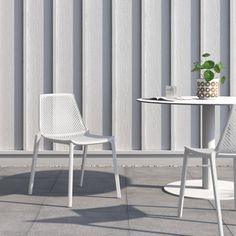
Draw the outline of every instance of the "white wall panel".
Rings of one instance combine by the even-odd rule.
[[[176,0],[172,0],[171,3],[171,85],[176,86],[177,88],[177,95],[182,96],[187,96],[194,95],[192,89],[194,83],[197,83],[192,78],[193,76],[191,72],[192,63],[194,58],[196,54],[195,50],[198,48],[192,48],[192,44],[196,43],[196,38],[192,38],[192,36],[196,37],[196,26],[192,26],[192,7],[196,8],[196,1],[192,1],[184,0],[180,1]],[[171,143],[172,149],[183,149],[184,145],[197,146],[198,144],[198,132],[192,132],[198,130],[192,127],[199,127],[198,119],[197,115],[197,111],[192,109],[190,106],[182,106],[184,107],[173,106],[171,112],[172,117],[171,134]]]
[[[82,67],[76,63],[81,63],[81,60],[75,61],[81,51],[75,39],[79,39],[81,37],[79,36],[81,27],[81,20],[77,20],[79,15],[81,12],[75,10],[81,9],[80,2],[75,0],[63,0],[59,1],[55,0],[53,2],[53,93],[75,93],[77,100],[80,98],[81,88],[81,84],[76,81],[81,79],[81,72],[77,69]],[[63,149],[67,148],[63,145],[54,145],[57,150]],[[81,101],[78,102],[81,109]],[[78,87],[74,87],[77,85]]]
[[[14,0],[10,1],[1,1],[0,4],[1,11],[0,12],[0,29],[1,35],[5,35],[0,42],[0,65],[1,69],[0,74],[0,92],[1,96],[0,103],[0,110],[1,108],[0,117],[1,133],[0,137],[1,149],[14,149],[14,89],[15,85],[14,82],[15,74],[13,69],[14,67],[14,41],[15,37],[14,32]]]
[[[104,75],[106,69],[104,66],[104,47],[108,47],[109,51],[109,44],[105,45],[103,43],[104,38],[103,35],[104,31],[107,30],[103,20],[103,16],[107,13],[105,6],[105,4],[109,4],[109,2],[100,0],[84,0],[83,3],[83,71],[83,117],[86,125],[91,132],[98,134],[103,134],[103,118],[107,115],[103,110],[103,102],[105,98],[111,103],[109,96],[105,97],[110,91],[109,87],[104,86],[104,82],[109,82]],[[89,147],[91,149],[102,149],[102,145],[98,145]],[[111,73],[109,78],[107,78],[111,80]],[[109,38],[105,39],[109,42]],[[111,36],[111,30],[110,33]]]
[[[74,93],[83,116],[88,127],[92,132],[105,135],[115,135],[118,150],[183,149],[184,145],[199,146],[199,107],[175,107],[148,105],[142,105],[135,100],[139,97],[151,97],[165,94],[165,86],[171,84],[177,86],[178,95],[195,95],[196,89],[196,81],[192,79],[199,76],[191,73],[192,63],[200,58],[201,53],[207,51],[211,53],[214,59],[222,61],[225,65],[224,73],[228,79],[226,83],[221,88],[222,95],[236,94],[235,72],[236,50],[234,43],[236,36],[236,5],[234,0],[88,0],[9,0],[0,2],[0,30],[1,34],[0,47],[0,149],[20,149],[31,150],[35,133],[38,129],[38,100],[40,93],[59,92]],[[218,108],[216,122],[217,129],[216,136],[218,137],[227,117],[227,108]],[[109,149],[107,145],[90,148],[98,150]],[[51,145],[46,142],[40,148],[50,149]],[[61,145],[56,145],[54,149],[65,150]]]
[[[132,147],[132,112],[131,108],[132,104],[132,40],[132,0],[123,1],[115,0],[112,4],[112,62],[112,76],[113,82],[112,98],[113,108],[112,113],[113,117],[112,121],[113,133],[116,137],[116,140],[118,149],[128,149]]]
[[[74,24],[73,19],[73,5],[74,0],[59,0],[61,1],[54,0],[53,5],[53,92],[59,93],[60,92],[66,92],[70,93],[73,92],[74,65],[73,62],[73,28]]]
[[[82,0],[74,0],[73,3],[73,91],[77,101],[79,107],[81,111],[81,113],[83,113],[82,106],[82,57],[82,8]]]
[[[39,130],[39,95],[45,92],[50,92],[51,88],[52,73],[51,52],[51,45],[50,41],[52,38],[51,27],[51,23],[50,19],[52,7],[51,1],[45,0],[44,1],[40,0],[33,1],[29,0],[25,0],[24,3],[24,150],[33,150],[34,136]],[[41,141],[41,147],[43,147],[43,143]]]
[[[225,75],[227,79],[223,85],[221,85],[221,92],[220,92],[222,96],[226,96],[230,94],[230,66],[227,65],[230,65],[230,50],[229,46],[230,38],[230,0],[226,0],[224,1],[220,1],[220,17],[221,15],[220,24],[220,61],[222,61],[224,65],[225,65],[221,74],[221,75]],[[220,110],[220,135],[225,125],[225,123],[227,119],[228,115],[229,107],[221,107]]]
[[[112,135],[112,0],[103,0],[103,66],[103,107],[102,111],[103,115],[103,127],[102,131],[103,135]],[[110,146],[105,144],[103,149],[110,149]]]
[[[161,96],[165,95],[165,86],[170,84],[170,59],[168,55],[170,51],[170,35],[169,31],[170,27],[170,1],[162,0],[143,0],[142,3],[142,97],[148,97]],[[142,104],[142,149],[170,149],[170,107],[158,105]]]
[[[230,53],[230,95],[235,96],[236,96],[236,65],[236,43],[235,45],[236,39],[236,1],[234,0],[230,0],[230,51],[229,49]]]
[[[220,45],[221,32],[220,28],[221,18],[221,3],[220,5],[221,0],[201,0],[201,54],[205,52],[209,52],[214,60],[216,60],[220,61],[220,51],[221,43]],[[221,126],[220,117],[220,109],[218,106],[216,109],[216,116],[215,120],[216,128],[216,140],[218,140],[220,135],[220,124]],[[208,10],[211,9],[211,11]]]
[[[1,34],[0,47],[0,118],[0,149],[22,149],[22,115],[23,111],[22,102],[22,46],[22,1],[10,0],[8,1],[0,1],[0,30]]]
[[[113,133],[116,137],[117,147],[122,150],[129,149],[138,149],[140,144],[137,136],[137,130],[135,125],[139,123],[140,115],[138,109],[139,104],[135,101],[138,97],[137,91],[139,90],[139,86],[140,69],[139,65],[134,62],[139,63],[137,55],[138,47],[133,48],[136,43],[139,43],[134,39],[137,39],[138,30],[135,26],[134,19],[137,13],[139,1],[133,1],[131,0],[123,1],[116,0],[112,2],[112,77],[112,86],[113,84],[112,93],[112,111]]]

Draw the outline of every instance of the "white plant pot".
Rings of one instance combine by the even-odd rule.
[[[220,94],[220,83],[219,79],[214,79],[210,81],[209,82],[203,79],[197,79],[197,95],[199,98],[200,99],[213,99],[217,98]]]

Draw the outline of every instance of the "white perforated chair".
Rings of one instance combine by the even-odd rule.
[[[181,184],[178,212],[178,216],[182,218],[183,210],[184,196],[186,179],[188,159],[190,157],[195,157],[208,158],[210,161],[210,165],[212,177],[214,195],[217,213],[217,217],[220,236],[224,236],[223,227],[220,200],[218,194],[217,178],[216,161],[216,157],[220,154],[227,154],[227,156],[231,156],[236,158],[236,106],[232,106],[227,123],[222,134],[218,144],[215,149],[204,149],[185,147],[182,173]],[[236,170],[234,170],[234,196],[236,195]],[[236,208],[236,198],[234,197],[235,205]]]
[[[83,146],[83,157],[82,161],[81,170],[80,186],[82,186],[83,182],[85,163],[86,158],[87,154],[87,146],[91,145],[107,143],[111,143],[113,163],[114,172],[117,195],[117,198],[121,198],[120,184],[117,163],[114,137],[110,136],[102,136],[98,135],[90,134],[88,129],[85,126],[82,119],[75,99],[73,94],[44,94],[40,96],[40,130],[35,139],[32,163],[30,179],[28,193],[32,194],[34,182],[36,164],[39,144],[41,137],[51,140],[52,142],[65,144],[69,145],[69,168],[68,191],[68,197],[69,199],[68,206],[72,208],[73,182],[73,159],[74,147],[77,145]]]

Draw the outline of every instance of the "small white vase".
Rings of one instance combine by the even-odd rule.
[[[203,79],[197,79],[197,95],[199,99],[214,99],[218,97],[220,93],[220,83],[219,79],[214,79],[210,81],[207,81]]]

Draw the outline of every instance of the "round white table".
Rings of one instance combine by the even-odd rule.
[[[145,103],[156,104],[179,105],[202,105],[202,118],[203,122],[202,127],[202,140],[203,148],[215,148],[215,106],[230,105],[236,104],[236,97],[225,96],[221,96],[215,99],[209,99],[203,100],[198,98],[194,96],[189,97],[183,96],[184,97],[174,98],[168,101],[166,100],[162,100],[148,99],[142,98],[136,99],[140,102]],[[185,196],[189,197],[205,199],[214,199],[213,190],[211,180],[211,175],[210,168],[206,166],[209,164],[207,158],[202,160],[203,165],[202,172],[202,179],[196,180],[187,180],[186,185]],[[234,199],[234,183],[231,181],[226,181],[218,180],[219,195],[221,200],[227,200]],[[179,195],[180,189],[180,181],[176,181],[168,184],[164,187],[165,191],[171,193],[175,195]]]

